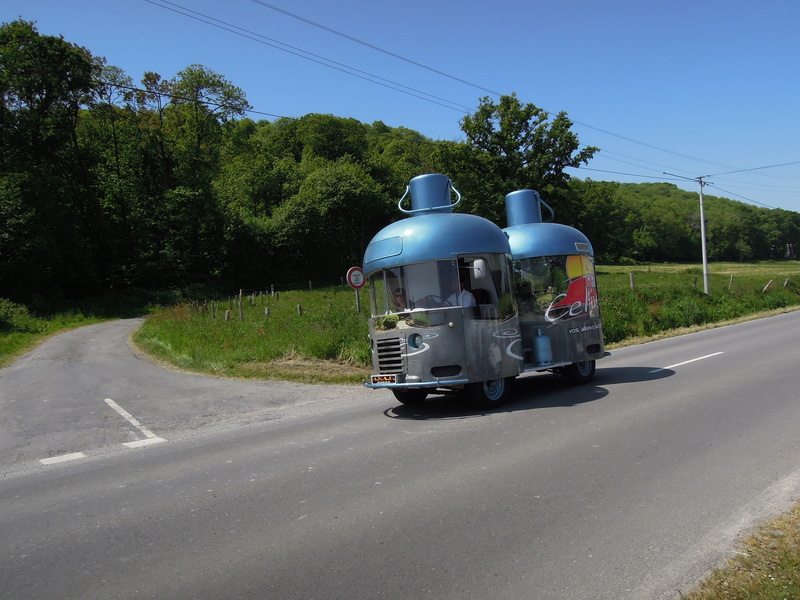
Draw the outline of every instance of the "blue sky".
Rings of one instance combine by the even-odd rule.
[[[173,0],[2,0],[0,18],[5,23],[19,17],[35,21],[41,34],[60,35],[121,68],[137,82],[147,70],[169,79],[190,64],[204,64],[244,90],[257,118],[297,117],[314,112],[408,127],[434,139],[463,140],[458,119],[477,106],[481,96],[511,93],[552,113],[566,111],[582,144],[602,148],[586,168],[571,172],[575,177],[632,182],[670,181],[687,190],[698,191],[694,177],[710,175],[705,193],[750,203],[800,212],[800,4],[795,0],[669,0],[576,0],[572,2],[532,0],[406,0],[401,2],[382,0]],[[191,10],[226,24],[248,38],[186,16]],[[664,171],[689,179],[679,180]]]

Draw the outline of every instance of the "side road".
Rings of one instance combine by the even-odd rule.
[[[159,437],[172,437],[210,426],[233,426],[306,414],[328,404],[361,395],[369,397],[369,391],[356,386],[314,386],[311,394],[307,386],[286,382],[224,379],[179,372],[157,365],[138,353],[129,342],[129,336],[141,323],[142,319],[127,319],[86,326],[54,336],[0,372],[0,470],[21,463],[111,447],[146,439],[143,429]],[[140,423],[141,428],[135,427],[105,400],[110,400]]]

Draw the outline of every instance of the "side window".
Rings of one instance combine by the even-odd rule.
[[[382,316],[388,312],[388,300],[386,292],[386,288],[385,271],[378,271],[380,272],[370,274],[368,278],[369,283],[370,305],[372,316]]]
[[[465,288],[471,292],[478,306],[487,305],[493,305],[497,303],[499,289],[497,289],[494,272],[496,266],[491,259],[491,256],[470,256],[459,259],[461,280],[465,282]]]
[[[520,311],[523,315],[561,319],[560,312],[572,307],[572,313],[577,303],[586,307],[592,316],[598,314],[593,259],[587,255],[571,255],[567,256],[552,256],[528,258],[514,262],[514,289],[520,305]]]
[[[406,291],[406,285],[402,266],[398,268],[386,269],[386,294],[388,302],[388,311],[392,313],[410,310],[408,302],[408,295]]]
[[[476,313],[477,317],[487,319],[507,318],[515,314],[516,308],[511,291],[511,266],[506,255],[485,255],[465,256],[460,259],[462,278],[473,296],[479,309]]]

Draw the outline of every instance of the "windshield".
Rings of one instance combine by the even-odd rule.
[[[378,271],[369,275],[371,311],[373,316],[379,316],[387,314],[408,312],[415,309],[425,309],[457,306],[461,305],[461,295],[455,292],[460,290],[457,260],[445,260],[406,265]]]
[[[517,312],[511,293],[510,263],[507,255],[488,255],[462,255],[456,259],[435,261],[399,266],[377,271],[368,275],[372,316],[381,316],[427,309],[441,309],[453,307],[474,308],[470,314],[485,319],[506,318]]]

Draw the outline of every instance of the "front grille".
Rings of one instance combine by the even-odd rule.
[[[379,373],[401,373],[403,365],[401,340],[398,338],[385,338],[376,341],[376,345],[378,357],[378,369]]]

